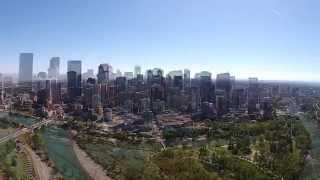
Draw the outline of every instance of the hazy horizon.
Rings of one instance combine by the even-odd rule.
[[[259,1],[249,0],[239,1],[233,0],[221,1],[217,0],[183,1],[157,1],[139,0],[135,1],[97,0],[93,2],[89,1],[63,0],[50,1],[32,0],[28,1],[10,0],[2,0],[0,4],[0,51],[1,73],[18,73],[19,52],[34,52],[34,73],[48,70],[50,57],[61,57],[61,72],[66,72],[67,60],[78,59],[83,61],[82,72],[91,69],[97,70],[100,63],[108,63],[123,72],[132,71],[135,65],[141,65],[143,72],[147,69],[158,67],[166,71],[190,69],[193,74],[202,71],[210,71],[213,75],[225,72],[229,72],[238,79],[245,79],[249,77],[257,77],[264,80],[310,81],[319,82],[320,53],[316,42],[320,42],[320,26],[317,20],[320,16],[319,8],[320,2],[313,0],[286,0],[282,1],[274,0],[265,0]]]
[[[236,81],[248,81],[249,78],[259,78],[257,79],[261,82],[268,83],[289,83],[298,84],[315,85],[319,85],[320,87],[320,80],[313,80],[315,81],[309,80],[299,80],[273,79],[263,79],[256,76],[250,76],[243,78],[237,78],[237,75],[235,74],[229,74],[236,77]],[[18,82],[18,73],[2,73],[0,72],[3,76],[4,77],[12,77],[14,81]],[[60,78],[64,77],[66,81],[67,75],[66,71],[59,74]],[[213,74],[212,75],[212,80],[215,81],[216,79],[216,75],[222,73],[231,73],[229,72],[219,72],[221,73]],[[33,78],[37,78],[37,76],[39,72],[35,72],[34,74],[33,72]],[[195,73],[191,73],[191,78],[194,79],[195,77]],[[165,77],[170,71],[164,71],[165,75],[164,73]],[[94,72],[94,76],[97,76],[97,72],[95,70]],[[146,72],[144,71],[142,73],[144,76]],[[87,71],[83,72],[81,73],[83,74],[87,72]],[[125,71],[126,72],[134,72],[132,71]],[[124,72],[124,70],[123,72],[122,70],[122,76]],[[45,71],[39,71],[42,72],[47,72]]]

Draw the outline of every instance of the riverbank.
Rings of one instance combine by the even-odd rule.
[[[33,167],[36,175],[39,180],[49,180],[52,175],[53,169],[48,166],[47,163],[43,162],[37,154],[29,147],[25,145],[20,146],[24,149],[31,158]]]
[[[81,166],[72,148],[72,144],[69,135],[67,131],[62,129],[55,126],[51,126],[49,127],[45,127],[41,130],[39,136],[42,138],[36,138],[38,142],[36,144],[40,144],[44,143],[44,148],[39,152],[46,152],[47,156],[48,157],[44,157],[49,160],[48,166],[53,169],[52,173],[56,179],[62,178],[66,180],[86,180],[90,179],[87,174]],[[17,113],[1,112],[0,110],[0,117],[8,117],[11,121],[16,122],[25,126],[30,126],[33,124],[38,122],[38,118]],[[43,156],[36,153],[42,160]],[[35,145],[35,147],[40,147],[40,145]],[[44,161],[47,162],[47,160]],[[52,179],[52,177],[49,178]]]
[[[73,140],[72,143],[73,149],[79,161],[83,168],[92,179],[97,180],[112,180],[111,178],[106,175],[106,173],[102,167],[98,164],[94,162],[95,161],[91,159],[85,151],[81,149],[77,143]]]
[[[33,177],[39,180],[47,180],[52,179],[52,178],[57,176],[58,178],[58,174],[54,172],[53,168],[50,166],[49,161],[44,161],[41,159],[41,155],[37,154],[35,150],[30,147],[30,139],[35,140],[30,136],[32,135],[23,135],[17,138],[19,140],[17,144],[21,150],[28,158],[31,162],[31,166],[33,170],[35,176]],[[24,114],[18,113],[3,112],[2,110],[1,115],[1,117],[5,117],[11,120],[8,122],[13,122],[19,124],[16,126],[26,125],[30,125],[37,121],[35,117]],[[14,129],[10,130],[11,129],[6,129],[6,131],[1,131],[1,129],[0,130],[0,138],[1,136],[1,132],[4,134],[9,135],[9,134],[14,132]],[[37,148],[40,148],[40,145],[38,145]]]
[[[10,115],[20,116],[28,118],[33,118],[37,120],[39,120],[42,118],[35,116],[31,115],[24,112],[12,111],[14,112],[10,111],[12,112],[8,111],[0,111],[3,112],[8,113]]]
[[[43,140],[45,145],[46,151],[50,160],[54,163],[55,167],[63,177],[67,180],[89,180],[91,179],[86,171],[82,167],[73,149],[72,145],[72,141],[70,135],[68,131],[63,129],[56,126],[50,126],[44,128],[41,132],[41,136]]]
[[[0,118],[7,117],[12,122],[16,122],[14,123],[20,124],[24,126],[30,126],[35,123],[38,122],[39,122],[39,118],[34,117],[30,116],[23,115],[23,114],[16,113],[12,114],[14,113],[2,112],[0,110]]]
[[[305,165],[303,170],[300,174],[299,180],[303,180],[314,179],[319,179],[320,177],[320,170],[319,172],[320,166],[320,125],[318,121],[314,119],[310,113],[306,113],[302,115],[301,114],[300,119],[305,127],[309,133],[312,141],[311,148],[311,149],[306,157]]]

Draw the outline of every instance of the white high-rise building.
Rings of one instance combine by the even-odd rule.
[[[196,79],[203,77],[207,77],[211,78],[211,73],[207,71],[202,71],[200,72],[195,74],[195,78],[198,78]]]
[[[117,77],[121,77],[122,76],[122,72],[118,69],[117,68],[115,75]]]
[[[87,72],[83,73],[82,78],[82,79],[86,81],[88,78],[95,78],[94,74],[94,70],[92,69],[87,69]]]
[[[60,62],[60,58],[58,57],[53,57],[52,59],[51,57],[50,64],[48,70],[48,77],[51,79],[58,79],[59,75]]]
[[[141,74],[141,67],[137,65],[134,67],[134,77],[138,77],[136,76]]]
[[[19,82],[21,83],[28,82],[32,82],[33,72],[33,53],[21,53],[19,59]]]

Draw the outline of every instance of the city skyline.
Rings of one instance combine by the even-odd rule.
[[[109,63],[103,63],[99,64],[93,69],[84,69],[82,65],[83,64],[82,60],[67,60],[65,64],[60,64],[61,58],[59,57],[51,57],[49,61],[49,65],[47,69],[41,70],[35,72],[33,67],[34,65],[34,58],[33,60],[34,54],[29,52],[24,52],[19,54],[19,71],[21,71],[21,67],[27,68],[26,66],[30,66],[30,62],[32,64],[33,64],[31,67],[28,67],[31,74],[33,80],[42,79],[61,79],[68,80],[68,72],[74,71],[76,70],[70,70],[75,67],[69,65],[75,63],[80,63],[80,65],[76,71],[82,76],[82,81],[87,79],[89,77],[93,77],[98,80],[99,76],[100,66],[107,66],[111,67],[110,72],[114,78],[121,76],[126,77],[136,77],[136,71],[140,73],[137,74],[147,75],[149,70],[159,69],[163,72],[163,76],[171,76],[178,73],[185,77],[184,72],[186,70],[190,78],[198,79],[203,73],[203,76],[210,76],[214,80],[221,75],[229,74],[230,77],[235,78],[235,80],[243,80],[258,79],[264,81],[280,81],[287,82],[285,81],[298,82],[303,82],[318,83],[319,81],[284,79],[264,79],[259,76],[255,76],[239,77],[238,75],[228,71],[223,72],[223,71],[215,73],[212,71],[202,70],[195,72],[191,70],[186,68],[178,69],[166,70],[160,67],[146,67],[142,68],[141,65],[137,64],[127,71],[123,71],[123,70],[119,68],[115,68]],[[17,78],[16,80],[19,81],[20,77],[20,73],[4,73],[0,72],[5,77],[7,76]],[[64,66],[68,69],[61,73],[61,66],[64,70]],[[27,58],[20,59],[25,56],[29,57]],[[30,61],[27,62],[21,60],[25,60]]]
[[[320,40],[320,0],[118,0],[0,0],[0,180],[19,179],[46,180],[56,179],[85,180],[216,180],[236,180],[240,179],[255,180],[298,180],[319,179],[320,175],[320,62],[319,44]]]
[[[66,64],[69,59],[81,59],[83,64],[83,70],[94,69],[97,73],[97,66],[105,62],[113,65],[114,69],[120,69],[124,72],[131,71],[136,64],[142,65],[143,71],[149,68],[159,67],[167,71],[189,68],[193,74],[202,70],[206,70],[216,74],[224,72],[229,72],[242,79],[249,77],[256,77],[267,80],[285,80],[320,81],[320,75],[317,69],[320,65],[318,47],[316,43],[319,39],[319,27],[316,21],[320,15],[317,9],[320,3],[314,0],[304,1],[277,1],[273,0],[255,2],[251,0],[222,2],[203,0],[197,3],[191,1],[182,3],[178,1],[147,1],[143,0],[123,3],[116,1],[99,1],[93,4],[85,2],[59,0],[52,2],[44,2],[33,0],[27,2],[11,1],[6,0],[1,2],[0,10],[0,21],[3,25],[0,31],[1,51],[0,60],[2,64],[0,72],[5,73],[18,73],[18,53],[23,52],[34,52],[34,72],[46,71],[49,66],[49,60],[53,57],[57,56],[61,58],[61,72],[66,74]]]

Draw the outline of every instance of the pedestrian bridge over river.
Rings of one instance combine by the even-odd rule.
[[[32,126],[27,126],[21,129],[19,129],[12,133],[0,139],[0,144],[7,142],[10,140],[13,140],[24,134],[28,132],[34,132],[32,131],[43,126],[45,126],[49,125],[49,124],[54,122],[54,120],[52,119],[45,119],[47,120],[40,121],[31,125]]]

